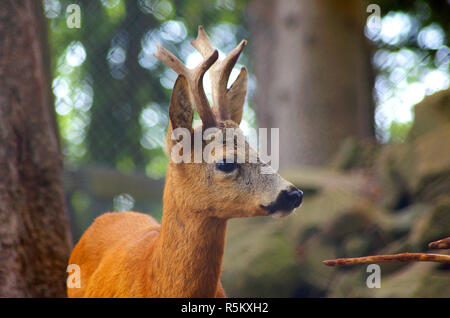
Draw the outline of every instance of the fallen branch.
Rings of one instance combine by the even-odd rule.
[[[437,262],[446,264],[450,264],[450,255],[437,254],[425,253],[400,253],[402,254],[384,255],[378,255],[362,257],[352,258],[342,258],[331,260],[327,260],[323,261],[324,264],[330,266],[349,266],[361,264],[388,263],[386,262]],[[433,242],[429,243],[429,248],[438,249],[450,249],[450,237]]]
[[[385,262],[437,262],[446,264],[450,264],[450,255],[435,254],[419,253],[400,253],[402,254],[386,255],[382,255],[370,256],[354,258],[342,258],[331,260],[327,260],[323,261],[324,264],[330,266],[348,266],[362,264],[387,263]]]
[[[431,242],[428,245],[429,248],[434,249],[450,249],[450,237],[448,237],[437,241]]]

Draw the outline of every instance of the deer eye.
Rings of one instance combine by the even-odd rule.
[[[216,163],[216,169],[217,169],[223,172],[229,173],[235,170],[238,166],[238,164],[233,162],[234,163],[223,161],[221,161]]]

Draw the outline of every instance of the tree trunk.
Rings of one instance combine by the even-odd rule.
[[[19,1],[9,0],[2,2],[0,13],[0,297],[65,297],[66,268],[71,248],[71,240],[62,188],[62,158],[60,152],[50,87],[50,77],[45,19],[41,5],[42,1],[28,0]]]
[[[258,82],[255,106],[260,127],[268,128],[275,127],[280,128],[280,167],[286,167],[301,164],[324,165],[336,151],[343,139],[349,136],[361,138],[373,138],[372,76],[370,62],[370,51],[363,32],[365,21],[368,15],[363,1],[357,0],[340,1],[328,0],[253,0],[248,7],[253,67]]]

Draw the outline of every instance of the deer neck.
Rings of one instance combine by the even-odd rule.
[[[185,211],[186,204],[182,201],[183,197],[179,195],[178,200],[172,196],[168,198],[165,194],[170,193],[170,184],[166,184],[160,235],[156,245],[156,251],[159,281],[157,285],[159,295],[171,297],[175,295],[182,297],[213,297],[216,293],[220,275],[225,242],[226,220],[212,217],[206,217],[202,211]]]

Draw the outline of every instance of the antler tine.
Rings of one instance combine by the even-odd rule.
[[[191,41],[191,44],[204,58],[210,54],[214,49],[206,33],[206,32],[202,26],[198,26],[198,33],[197,38],[193,41]]]
[[[154,54],[154,56],[164,63],[177,73],[179,75],[181,74],[187,77],[188,77],[188,75],[189,71],[181,61],[174,55],[169,51],[159,44],[157,46],[157,50]]]
[[[203,77],[206,72],[214,63],[218,58],[218,50],[213,50],[195,69],[189,69],[175,56],[169,51],[160,45],[157,45],[157,50],[154,54],[154,56],[167,65],[179,75],[185,76],[188,82],[194,102],[196,108],[203,123],[204,128],[215,127],[217,126],[217,122],[206,96],[203,87]]]
[[[226,120],[231,118],[226,105],[228,104],[227,85],[230,74],[242,51],[247,42],[246,40],[242,40],[222,61],[218,61],[211,67],[210,74],[212,89],[214,107],[216,112],[221,120]],[[209,55],[213,48],[209,39],[203,27],[199,26],[197,38],[191,43],[200,53],[204,58]]]

